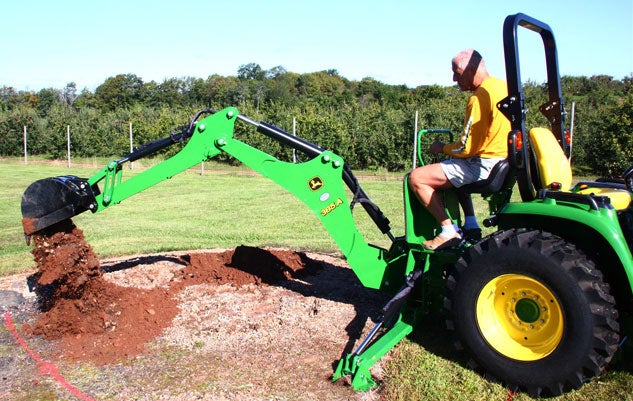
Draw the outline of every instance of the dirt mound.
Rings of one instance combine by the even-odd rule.
[[[204,283],[231,284],[238,287],[248,284],[273,284],[281,281],[313,274],[321,267],[310,259],[306,258],[305,254],[280,250],[267,250],[245,246],[239,246],[233,251],[228,251],[221,253],[193,253],[183,257],[188,263],[186,267],[176,274],[174,282],[179,284],[172,286],[177,289],[191,285]]]
[[[98,364],[111,363],[143,352],[146,344],[170,326],[174,317],[179,313],[177,294],[189,286],[206,283],[229,284],[238,287],[248,284],[264,285],[312,274],[320,269],[321,265],[300,253],[278,250],[266,250],[244,246],[218,253],[194,253],[178,256],[182,268],[174,272],[166,285],[147,289],[122,286],[108,281],[104,278],[98,257],[86,242],[82,232],[69,220],[33,237],[36,245],[32,252],[39,271],[31,279],[42,311],[34,325],[24,324],[26,334],[43,337],[50,340],[60,340],[60,353],[65,357],[90,360]],[[124,269],[125,266],[114,267],[109,270]]]

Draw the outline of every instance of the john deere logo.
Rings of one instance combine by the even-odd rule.
[[[309,186],[311,190],[315,191],[323,187],[323,182],[321,178],[317,176],[308,181],[308,186]]]

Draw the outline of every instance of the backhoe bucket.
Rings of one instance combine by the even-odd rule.
[[[93,191],[86,179],[70,176],[59,176],[38,180],[31,184],[25,191],[22,197],[21,209],[23,218],[22,222],[27,241],[30,235],[88,210],[96,211],[97,205]]]

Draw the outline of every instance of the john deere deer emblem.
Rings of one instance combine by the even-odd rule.
[[[315,191],[323,187],[323,182],[321,178],[317,176],[313,178],[308,181],[308,185],[312,191]]]

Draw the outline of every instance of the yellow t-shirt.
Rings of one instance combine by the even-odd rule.
[[[465,158],[477,156],[483,158],[507,158],[507,136],[511,129],[510,121],[497,109],[496,104],[508,95],[506,82],[496,78],[488,76],[474,92],[468,101],[463,134],[459,141],[445,145],[442,152],[457,158]]]

